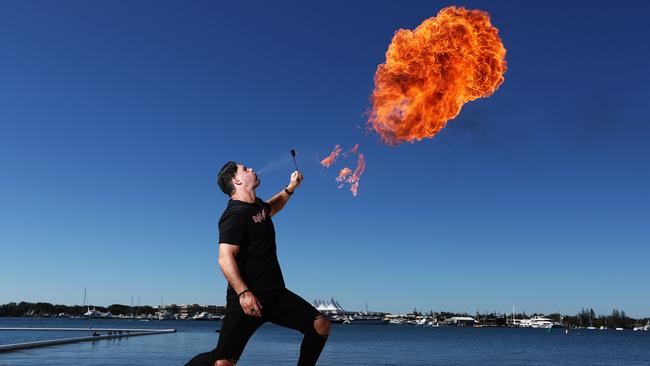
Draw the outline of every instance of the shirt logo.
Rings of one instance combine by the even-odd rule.
[[[266,215],[265,210],[262,210],[261,212],[251,217],[253,218],[254,223],[259,223],[265,220],[266,219]]]

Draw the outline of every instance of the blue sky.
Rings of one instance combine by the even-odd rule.
[[[293,168],[288,149],[295,148],[306,180],[284,211],[275,218],[279,257],[288,287],[309,300],[335,297],[347,310],[362,309],[402,312],[413,310],[510,311],[577,313],[584,306],[606,314],[616,307],[634,316],[648,316],[649,295],[650,147],[650,41],[646,25],[646,2],[438,2],[434,1],[302,2],[84,2],[12,1],[0,6],[0,272],[0,303],[28,300],[80,305],[85,285],[92,304],[130,303],[131,295],[145,303],[225,303],[225,281],[217,265],[217,221],[228,200],[215,185],[216,172],[225,161],[236,160],[258,169],[269,165],[257,194],[266,199],[284,187]],[[388,148],[365,126],[374,73],[396,29],[412,29],[450,4],[488,11],[507,49],[508,68],[504,83],[492,97],[471,102],[434,139]],[[322,169],[318,163],[337,143],[351,148],[357,141],[368,162],[357,197],[336,188],[335,171]]]

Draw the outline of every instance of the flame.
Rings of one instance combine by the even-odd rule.
[[[450,6],[441,10],[436,17],[429,18],[413,31],[402,29],[396,32],[386,54],[386,63],[378,66],[375,76],[375,88],[371,97],[372,105],[369,122],[384,142],[393,145],[432,137],[444,127],[448,121],[456,117],[466,102],[492,95],[503,82],[507,66],[505,59],[506,50],[498,34],[498,29],[491,25],[488,12]]]
[[[351,186],[351,191],[354,196],[356,196],[358,192],[359,182],[361,176],[365,170],[366,165],[364,155],[358,152],[359,145],[357,142],[353,148],[348,151],[351,153],[357,153],[358,157],[356,166],[354,171],[347,166],[340,170],[339,174],[336,178],[336,181],[340,183],[337,188],[341,189],[348,182]],[[321,165],[328,168],[332,165],[343,150],[339,145],[335,145],[334,149],[329,156],[321,161]],[[348,153],[343,153],[343,157],[348,157]]]
[[[345,167],[340,171],[339,175],[336,179],[337,182],[343,182],[345,181],[347,176],[352,174],[352,170],[350,168],[346,167]]]
[[[365,161],[363,153],[358,153],[358,159],[357,166],[352,176],[348,178],[348,183],[351,183],[351,191],[354,196],[356,196],[358,191],[359,180],[365,169]]]
[[[351,185],[351,191],[354,197],[355,195],[355,198],[358,192],[358,187],[359,183],[357,182],[356,182]]]
[[[336,160],[342,151],[342,149],[338,144],[334,146],[334,150],[330,153],[330,155],[321,161],[320,164],[324,167],[330,167]]]

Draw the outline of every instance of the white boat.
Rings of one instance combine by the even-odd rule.
[[[156,320],[168,320],[173,319],[173,314],[169,313],[168,311],[164,309],[160,309],[154,316]]]
[[[338,314],[334,314],[330,313],[326,315],[329,321],[333,324],[343,324],[347,319],[348,318],[344,315]]]
[[[192,318],[192,320],[210,320],[210,316],[209,316],[208,312],[204,311],[198,314],[195,314]]]
[[[555,327],[559,327],[560,325],[559,323],[554,321],[551,319],[538,316],[528,319],[522,319],[519,326],[524,327],[536,328],[549,329]]]
[[[354,316],[348,317],[348,322],[346,323],[344,320],[344,324],[350,324],[371,325],[386,325],[389,321],[378,316],[358,314]]]
[[[647,324],[644,326],[637,326],[632,329],[635,331],[649,331],[650,329],[650,319]]]
[[[224,316],[212,314],[208,312],[204,311],[202,313],[196,314],[192,317],[192,320],[207,320],[211,321],[218,320],[223,320]]]
[[[365,307],[365,311],[347,317],[347,321],[344,320],[343,324],[349,324],[372,325],[385,325],[389,323],[389,319],[384,319],[383,315],[381,316],[372,313],[368,311],[368,305],[366,300]]]
[[[415,325],[419,326],[438,327],[439,325],[435,317],[425,316],[423,316],[415,321]]]
[[[92,319],[101,318],[109,318],[113,316],[109,313],[111,312],[103,313],[97,310],[93,307],[91,310],[89,306],[87,306],[87,311],[83,315],[84,318],[94,318]],[[87,294],[86,287],[84,287],[84,299],[83,306],[86,306]]]
[[[103,313],[99,311],[94,308],[92,309],[88,308],[87,312],[82,315],[86,318],[106,318],[108,313]]]

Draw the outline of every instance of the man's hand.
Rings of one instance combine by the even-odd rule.
[[[298,171],[294,171],[291,175],[290,182],[286,189],[290,190],[292,192],[300,185],[303,179],[303,174]]]
[[[239,301],[242,308],[245,314],[249,316],[254,316],[261,317],[262,315],[261,311],[262,307],[255,295],[249,291],[243,294],[239,297]]]

